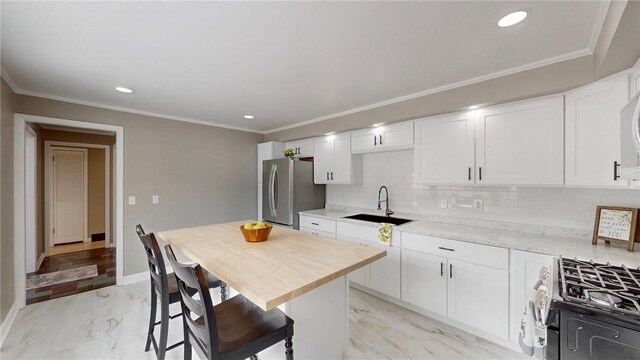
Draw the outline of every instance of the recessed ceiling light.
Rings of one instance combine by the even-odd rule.
[[[506,15],[499,20],[498,25],[500,27],[508,27],[516,24],[522,21],[526,18],[528,14],[527,11],[520,10],[522,11],[517,11]]]
[[[335,133],[335,132],[329,132],[324,135],[329,136],[336,134]]]
[[[133,93],[133,90],[130,89],[125,87],[115,87],[116,90],[123,93],[129,94]]]
[[[468,109],[471,110],[477,109],[479,106],[477,105],[471,105],[473,106],[469,106]]]
[[[254,119],[254,116],[252,115],[244,115],[244,118],[247,119]]]
[[[382,125],[382,123],[377,123],[372,125],[374,126],[372,127],[378,127]]]

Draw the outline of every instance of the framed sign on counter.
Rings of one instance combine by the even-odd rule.
[[[635,242],[640,242],[640,223],[638,219],[638,213],[639,209],[635,208],[618,207],[610,206],[597,206],[596,211],[595,223],[592,244],[597,245],[598,240],[603,240],[606,244],[615,243],[627,243],[627,250],[633,252]]]

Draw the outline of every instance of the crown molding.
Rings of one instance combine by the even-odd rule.
[[[342,116],[348,115],[397,103],[437,93],[462,87],[522,72],[578,58],[585,56],[592,55],[592,51],[588,49],[584,49],[578,51],[531,63],[505,70],[439,87],[372,104],[349,110],[320,117],[295,124],[289,125],[266,131],[263,133],[268,134],[307,125]]]
[[[263,131],[233,126],[212,122],[181,117],[163,114],[144,111],[128,108],[102,104],[86,101],[69,98],[22,90],[17,90],[17,94],[30,96],[65,102],[82,105],[117,111],[130,113],[147,116],[190,123],[208,126],[223,128],[233,130],[260,134],[264,134]]]
[[[3,67],[0,67],[0,75],[5,81],[14,93],[18,93],[19,89],[16,85],[11,76],[7,73]]]

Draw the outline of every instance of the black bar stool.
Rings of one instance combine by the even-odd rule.
[[[294,321],[277,308],[267,311],[263,310],[241,295],[236,296],[213,307],[207,284],[205,270],[198,264],[182,264],[178,262],[170,246],[166,245],[165,251],[177,278],[178,290],[180,295],[183,315],[184,341],[184,360],[191,360],[192,345],[201,359],[218,360],[256,358],[255,354],[281,341],[285,340],[285,354],[286,360],[293,360],[293,345],[292,341]]]
[[[183,344],[183,340],[177,343],[167,347],[167,343],[169,320],[174,319],[181,316],[182,314],[169,315],[169,305],[180,301],[180,297],[175,276],[169,276],[166,270],[164,260],[158,243],[153,233],[147,234],[146,235],[141,225],[136,225],[136,231],[144,247],[147,256],[150,275],[151,291],[151,307],[147,339],[145,351],[149,351],[151,345],[153,345],[158,360],[163,360],[167,351]],[[207,272],[206,279],[206,287],[211,288],[221,287],[221,301],[225,301],[227,296],[226,291],[226,284]],[[161,320],[156,323],[157,307],[157,302],[160,298],[161,312]],[[156,325],[160,325],[160,335],[158,343],[154,334],[154,330]]]

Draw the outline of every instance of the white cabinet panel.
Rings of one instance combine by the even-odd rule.
[[[341,133],[343,134],[332,135],[320,138],[314,140],[314,182],[317,184],[352,184],[360,181],[362,172],[361,165],[361,158],[355,159],[351,153],[351,137],[350,133]]]
[[[351,282],[355,283],[362,286],[368,286],[369,270],[369,264],[356,270],[348,274],[347,275],[347,279]],[[339,231],[339,226],[336,235],[336,239],[353,243],[358,244],[365,247],[364,241],[344,236]]]
[[[521,323],[527,302],[527,293],[531,291],[538,280],[539,270],[544,266],[550,267],[554,258],[552,256],[521,251],[511,250],[510,283],[510,340],[517,342]]]
[[[471,264],[465,262],[449,259],[448,302],[448,317],[505,339],[508,339],[509,317],[509,273],[505,270],[499,270],[479,265]]]
[[[366,129],[354,131],[351,132],[351,149],[352,153],[361,153],[373,151],[379,147],[379,139],[378,134],[375,128],[369,128],[371,129]]]
[[[446,316],[447,312],[447,259],[443,257],[426,254],[410,250],[402,249],[402,300],[430,311]]]
[[[351,132],[351,149],[352,153],[360,153],[406,149],[412,148],[414,143],[413,122],[405,122],[388,125],[385,125]]]
[[[288,149],[293,149],[295,153],[295,157],[314,157],[314,139],[302,139],[304,140],[291,141],[286,143],[285,148]]]
[[[386,251],[386,256],[381,259],[374,262],[369,265],[369,277],[368,286],[372,289],[395,298],[399,299],[401,295],[401,252],[399,247],[388,247],[383,245],[372,243],[368,243],[367,246],[378,248]]]
[[[334,139],[334,150],[333,167],[330,175],[331,183],[340,183],[344,184],[351,183],[352,171],[351,139],[349,133],[336,135]]]
[[[317,184],[327,184],[330,180],[330,173],[332,166],[332,159],[334,154],[333,145],[333,140],[328,137],[325,137],[314,140],[314,182]]]
[[[626,180],[614,181],[614,161],[620,162],[620,112],[629,100],[628,75],[624,75],[612,79],[601,81],[576,89],[566,95],[566,158],[565,162],[566,174],[566,185],[587,186],[625,187],[629,184]]]
[[[299,218],[300,227],[304,227],[318,231],[326,232],[331,233],[336,233],[336,221],[314,217],[302,215],[300,215]]]
[[[475,132],[474,128],[475,118],[475,111],[470,111],[464,113],[435,117],[415,122],[414,181],[418,183],[443,184],[474,183],[475,174]]]
[[[378,133],[382,137],[379,137],[381,147],[386,150],[402,149],[411,148],[414,143],[414,122],[404,122],[395,124],[381,126],[376,128]]]
[[[476,124],[476,160],[478,184],[514,184],[563,185],[563,97],[558,96],[504,105],[478,110],[478,118]]]

